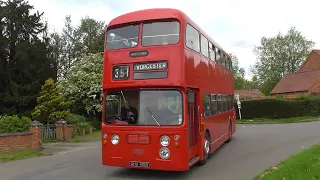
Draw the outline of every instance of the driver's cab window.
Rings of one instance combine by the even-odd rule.
[[[182,101],[181,96],[154,96],[153,98],[155,103],[154,104],[150,102],[148,105],[155,118],[159,121],[160,124],[173,125],[180,125],[182,122]],[[149,111],[143,111],[143,110],[140,112],[145,112],[144,115],[144,120],[147,121],[147,124],[155,124]],[[177,117],[179,118],[174,118],[171,116]],[[142,119],[141,122],[142,124]]]
[[[116,117],[119,116],[120,108],[120,99],[118,95],[108,95],[106,100],[106,116],[107,120],[110,120],[114,118],[118,118]]]
[[[106,99],[105,119],[107,124],[111,124],[117,121],[129,122],[127,124],[134,125],[155,126],[159,124],[163,126],[168,125],[181,125],[183,121],[182,100],[182,95],[179,91],[175,90],[149,90],[137,91],[132,90],[130,91],[126,91],[110,93],[107,94]],[[125,102],[129,102],[129,109],[128,106]],[[133,117],[134,122],[130,122]],[[130,115],[130,110],[133,114]]]
[[[129,102],[129,107],[133,108],[138,110],[139,106],[139,91],[123,91],[122,93],[118,92],[108,94],[106,97],[106,120],[109,121],[115,119],[119,119],[119,118],[121,115],[121,109],[122,107],[122,111],[125,106],[125,102]],[[123,97],[122,95],[123,92]]]
[[[182,108],[181,105],[182,103],[180,98],[176,97],[162,97],[158,99],[158,109],[161,109],[166,108],[175,113],[177,113],[181,112]]]

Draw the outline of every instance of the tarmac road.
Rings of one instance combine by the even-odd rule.
[[[228,144],[223,145],[211,158],[206,165],[192,168],[190,171],[184,173],[152,171],[124,169],[102,166],[101,161],[101,147],[100,142],[96,142],[80,144],[61,144],[56,146],[59,152],[55,155],[13,162],[12,163],[0,164],[0,179],[3,180],[99,180],[130,180],[135,179],[144,180],[176,179],[192,180],[196,179],[211,180],[215,179],[220,180],[250,180],[256,175],[265,169],[278,163],[283,159],[302,150],[304,148],[308,148],[315,144],[320,143],[320,121],[308,123],[272,125],[237,125],[237,131],[232,141]],[[48,148],[48,151],[53,149],[55,148]]]

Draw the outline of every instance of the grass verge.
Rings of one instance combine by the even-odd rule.
[[[15,152],[5,153],[1,153],[0,156],[0,163],[6,163],[6,162],[19,160],[32,158],[46,155],[43,153],[38,151],[26,150],[24,151]]]
[[[290,118],[272,119],[261,118],[253,119],[242,119],[237,120],[237,124],[279,124],[296,123],[308,122],[315,121],[320,121],[320,117],[316,117],[307,116],[303,117],[294,117]]]
[[[303,151],[297,154],[292,156],[285,160],[281,162],[278,166],[270,168],[263,173],[254,178],[254,180],[319,180],[320,178],[320,145],[316,145],[309,149]]]
[[[95,131],[90,134],[83,136],[77,136],[70,141],[71,142],[75,143],[78,142],[85,142],[96,141],[101,140],[101,131],[99,130],[100,131]]]

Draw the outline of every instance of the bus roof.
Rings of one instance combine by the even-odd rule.
[[[203,30],[190,18],[183,12],[177,9],[169,8],[150,8],[152,9],[147,9],[130,12],[119,16],[113,19],[109,22],[108,27],[110,27],[116,25],[125,24],[135,22],[147,21],[148,20],[166,19],[170,18],[183,19],[188,22],[201,33],[212,43],[221,50],[229,57],[229,54],[216,42]]]
[[[134,22],[138,22],[142,21],[159,19],[172,18],[182,19],[183,17],[183,12],[180,11],[175,9],[163,8],[155,8],[151,9],[148,9],[140,10],[132,12],[127,13],[119,16],[111,20],[108,26],[112,26],[113,25],[129,23]],[[147,16],[145,15],[148,14]]]

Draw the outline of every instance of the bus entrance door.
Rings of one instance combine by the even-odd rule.
[[[187,106],[188,114],[188,137],[189,157],[189,165],[191,165],[198,160],[199,156],[198,155],[198,137],[200,125],[199,124],[200,121],[199,120],[198,103],[197,98],[198,100],[198,91],[194,89],[188,89],[188,95],[187,93],[188,101],[188,108]]]

